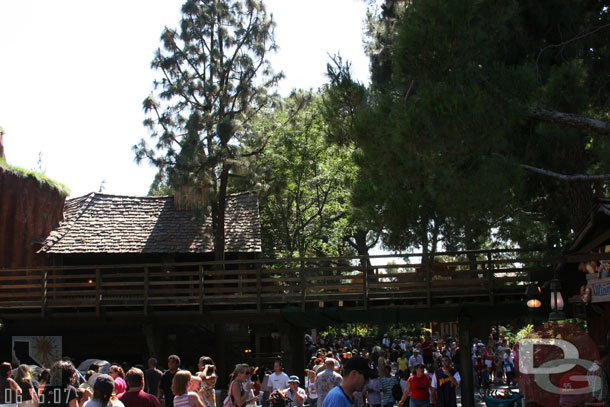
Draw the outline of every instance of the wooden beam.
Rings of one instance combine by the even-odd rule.
[[[145,316],[148,316],[149,304],[149,291],[150,287],[149,274],[149,268],[145,266],[144,271],[144,294],[143,311]]]
[[[591,241],[580,249],[578,254],[586,254],[593,250],[597,248],[610,239],[610,229],[609,229]]]
[[[101,271],[98,267],[98,269],[96,269],[95,279],[96,283],[96,316],[99,317],[101,312],[102,290],[102,280]]]
[[[432,275],[430,261],[428,260],[424,266],[425,266],[426,284],[426,298],[428,308],[432,307],[432,289],[431,291],[432,283]]]
[[[474,407],[475,403],[474,390],[473,367],[471,353],[471,343],[470,328],[471,322],[470,318],[462,316],[458,318],[459,330],[460,358],[461,396],[461,405],[465,407]]]
[[[605,260],[610,260],[610,253],[605,253],[599,254],[592,253],[588,254],[584,254],[568,255],[565,260],[569,263],[577,263],[590,261]]]
[[[261,269],[262,265],[260,263],[256,263],[256,298],[257,312],[261,312],[262,310],[262,299],[261,295],[262,291],[261,278]]]
[[[487,256],[488,260],[488,265],[487,269],[488,275],[488,282],[489,298],[489,302],[491,306],[495,303],[494,292],[494,278],[495,274],[494,271],[493,256],[491,252],[488,252]]]
[[[301,310],[304,311],[306,306],[306,293],[307,289],[306,284],[307,280],[306,273],[305,261],[301,261],[300,268],[300,280],[301,302]]]
[[[204,314],[205,292],[205,270],[203,265],[199,265],[199,310],[200,314]]]
[[[363,260],[364,262],[365,260],[366,264],[364,269],[363,284],[363,305],[365,310],[369,309],[368,308],[368,283],[369,269],[369,265],[370,261],[368,257]]]
[[[42,281],[41,282],[41,317],[45,317],[47,313],[47,301],[48,279],[48,269],[47,271],[46,269],[42,271],[41,276]]]

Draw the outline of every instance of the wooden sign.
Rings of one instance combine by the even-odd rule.
[[[587,274],[587,288],[591,289],[591,303],[606,302],[610,302],[610,277],[602,278],[598,278],[598,274]]]

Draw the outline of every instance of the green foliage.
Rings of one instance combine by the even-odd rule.
[[[29,178],[33,179],[37,181],[41,187],[47,187],[57,191],[61,196],[66,196],[70,195],[70,191],[68,187],[61,183],[55,181],[49,178],[44,174],[31,170],[25,169],[8,164],[3,158],[0,158],[0,167],[13,174],[19,177],[25,178]]]
[[[398,323],[392,325],[388,328],[387,333],[390,338],[415,337],[423,338],[426,333],[430,333],[431,329],[426,328],[419,324],[404,324]]]
[[[398,323],[390,325],[388,328],[382,331],[379,325],[372,324],[352,323],[340,324],[342,325],[330,326],[319,333],[320,337],[325,338],[331,333],[334,338],[343,337],[351,337],[355,336],[364,337],[380,337],[384,334],[387,333],[390,338],[415,337],[423,337],[426,332],[431,333],[429,329],[425,328],[419,324],[406,324]]]
[[[506,342],[512,346],[521,340],[525,338],[533,331],[534,325],[530,324],[527,324],[522,327],[516,330],[510,326],[501,326],[499,331],[503,332],[503,335],[506,340]]]
[[[384,244],[394,250],[420,246],[433,252],[441,242],[447,249],[470,249],[490,245],[490,241],[527,246],[561,247],[590,211],[593,194],[609,194],[605,183],[559,181],[524,171],[521,163],[562,173],[609,172],[608,142],[604,137],[534,121],[527,112],[530,106],[603,118],[610,107],[610,58],[601,58],[608,55],[609,11],[598,2],[578,3],[562,1],[545,4],[528,0],[497,2],[490,0],[386,0],[381,14],[370,16],[369,32],[373,82],[368,89],[351,79],[348,65],[337,57],[328,69],[330,81],[325,113],[334,142],[354,144],[358,175],[352,194],[356,207],[384,231]]]
[[[156,143],[152,148],[143,140],[134,147],[137,161],[146,159],[159,168],[159,173],[151,188],[151,193],[166,193],[183,186],[199,188],[207,196],[211,213],[215,252],[218,260],[224,256],[224,216],[226,196],[231,178],[247,170],[248,158],[257,152],[245,149],[245,141],[260,137],[248,128],[260,110],[270,105],[274,97],[270,91],[282,76],[272,72],[267,55],[276,49],[274,41],[274,23],[261,0],[187,0],[182,7],[183,16],[178,29],[165,28],[161,36],[162,47],[156,53],[150,66],[161,73],[161,79],[154,81],[154,92],[144,100],[143,107],[148,116],[144,122]]]
[[[156,175],[149,189],[148,195],[154,196],[175,195],[175,189],[170,185],[169,178],[167,172],[163,170],[159,170]]]
[[[350,209],[349,188],[355,176],[355,167],[348,149],[328,143],[326,139],[327,127],[320,113],[322,99],[317,95],[297,93],[283,101],[282,105],[268,111],[258,119],[251,130],[265,135],[267,142],[263,151],[251,165],[257,175],[256,182],[261,191],[261,215],[264,252],[270,256],[309,256],[340,255],[345,253],[344,237],[348,230],[347,215]]]
[[[534,330],[534,324],[527,324],[522,327],[516,330],[509,326],[505,327],[501,326],[500,330],[504,332],[504,336],[507,340],[509,344],[514,345],[523,339],[528,337]],[[587,332],[587,321],[579,318],[570,318],[572,319],[567,319],[561,322],[574,326],[578,328],[584,332]]]
[[[379,330],[379,326],[359,323],[348,323],[335,326],[330,326],[325,330],[320,332],[319,335],[320,337],[325,338],[330,334],[335,338],[342,337],[350,337],[356,336],[363,337],[378,336]]]

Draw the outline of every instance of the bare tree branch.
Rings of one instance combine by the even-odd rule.
[[[529,107],[528,112],[531,117],[541,121],[552,123],[561,126],[581,129],[594,132],[599,134],[606,135],[610,135],[610,122],[590,118],[570,113],[564,113],[536,107]]]
[[[539,168],[524,164],[521,164],[521,167],[527,170],[543,175],[548,176],[559,179],[565,181],[593,181],[606,180],[610,179],[610,174],[589,175],[585,174],[577,174],[569,175],[563,174],[548,170]]]
[[[562,47],[572,42],[579,40],[595,33],[603,29],[610,27],[610,24],[604,24],[593,29],[587,32],[580,33],[580,34],[570,39],[557,44],[551,44],[541,49],[536,59],[536,66],[538,71],[538,66],[539,60],[541,56],[547,49],[551,48],[555,48]]]

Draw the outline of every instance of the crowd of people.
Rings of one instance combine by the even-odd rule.
[[[364,343],[364,338],[357,337],[347,338],[335,338],[328,336],[315,344],[311,341],[307,344],[313,353],[308,373],[311,382],[314,376],[317,387],[317,404],[324,403],[324,394],[328,392],[328,388],[340,382],[340,376],[330,373],[355,358],[364,359],[370,368],[371,375],[361,390],[353,393],[353,404],[357,407],[363,406],[376,407],[391,407],[397,404],[399,407],[436,405],[440,407],[457,405],[457,395],[456,390],[461,380],[458,369],[460,350],[456,342],[450,337],[441,338],[440,335],[426,335],[422,338],[414,337],[390,338],[386,333],[380,343]]]
[[[486,343],[475,338],[471,349],[462,350],[456,340],[448,336],[442,337],[437,334],[391,338],[386,333],[380,342],[368,342],[362,337],[344,337],[334,338],[329,335],[315,343],[308,334],[305,339],[307,348],[311,354],[302,382],[297,372],[285,373],[281,360],[275,361],[272,369],[241,364],[236,365],[230,378],[227,398],[221,403],[226,407],[300,407],[307,405],[314,407],[384,407],[457,406],[457,389],[461,380],[460,353],[467,350],[472,353],[474,379],[482,397],[486,396],[492,383],[514,384],[514,363],[511,349],[504,339],[493,330]],[[218,377],[216,367],[212,359],[206,356],[200,357],[197,371],[180,370],[181,360],[176,354],[167,358],[167,369],[163,372],[157,368],[157,361],[152,357],[148,362],[148,369],[138,365],[125,371],[120,365],[111,365],[106,375],[99,372],[101,366],[93,364],[85,374],[79,373],[69,361],[58,361],[49,369],[43,369],[35,376],[26,364],[18,366],[14,373],[11,365],[7,363],[0,364],[0,404],[17,405],[27,407],[173,407],[216,407],[217,403],[215,390]]]
[[[0,405],[15,407],[161,407],[162,402],[165,407],[216,407],[214,388],[217,376],[212,358],[202,357],[199,361],[199,370],[193,376],[189,370],[180,370],[180,358],[172,354],[168,359],[168,369],[162,372],[156,367],[157,361],[152,357],[148,362],[148,369],[144,370],[138,367],[131,367],[126,373],[120,365],[110,365],[107,374],[99,372],[102,365],[92,364],[84,375],[77,371],[71,362],[62,360],[53,364],[50,369],[41,369],[37,376],[30,371],[28,365],[19,365],[14,375],[11,364],[5,362],[0,365]]]
[[[420,382],[430,382],[430,388],[434,388],[437,383],[447,383],[444,376],[449,376],[442,368],[446,368],[454,379],[452,389],[456,388],[461,380],[460,355],[462,351],[457,340],[448,335],[442,336],[437,333],[421,336],[423,337],[410,336],[391,338],[386,334],[380,343],[376,343],[369,347],[363,346],[364,338],[355,336],[350,338],[343,337],[335,338],[328,336],[315,344],[308,338],[309,349],[316,353],[314,357],[320,357],[320,349],[324,350],[329,349],[335,358],[340,361],[357,354],[368,359],[371,365],[375,367],[384,393],[384,399],[377,403],[376,380],[369,380],[367,404],[376,407],[386,407],[389,403],[404,401],[403,397],[391,397],[390,387],[396,385],[390,376],[394,376],[404,393],[411,394],[413,386],[408,387],[410,377],[425,377],[421,379],[410,379],[418,381],[417,389],[421,387]],[[515,378],[516,374],[513,351],[510,344],[500,331],[492,328],[489,336],[483,339],[473,338],[471,353],[474,383],[480,399],[485,399],[493,385],[513,387],[517,385]],[[435,398],[444,398],[438,394],[433,395],[431,390],[430,403]],[[455,391],[450,391],[448,397],[453,400]],[[450,373],[452,368],[456,374]],[[368,401],[372,398],[373,402]]]

